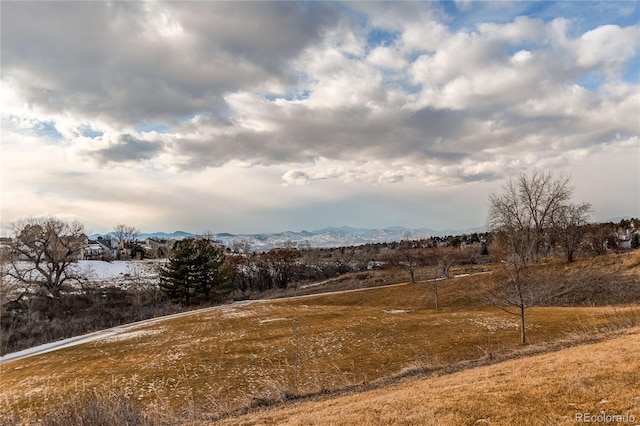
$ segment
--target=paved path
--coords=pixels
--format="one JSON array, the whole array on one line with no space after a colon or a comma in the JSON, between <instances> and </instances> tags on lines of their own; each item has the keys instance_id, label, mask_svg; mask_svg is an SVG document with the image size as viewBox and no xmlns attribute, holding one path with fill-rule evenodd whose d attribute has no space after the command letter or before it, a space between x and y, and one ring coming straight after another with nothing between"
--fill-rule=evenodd
<instances>
[{"instance_id":1,"label":"paved path","mask_svg":"<svg viewBox=\"0 0 640 426\"><path fill-rule=\"evenodd\" d=\"M169 319L204 313L216 310L227 309L262 301L264 300L249 300L236 302L232 304L222 305L168 315L122 325L107 329L101 330L87 334L44 344L5 355L0 357L0 364L29 357L98 340L106 338L141 327L164 321Z\"/></svg>"},{"instance_id":2,"label":"paved path","mask_svg":"<svg viewBox=\"0 0 640 426\"><path fill-rule=\"evenodd\" d=\"M238 307L256 303L262 303L284 301L315 297L320 296L333 295L377 289L394 287L407 285L410 283L400 283L374 287L369 287L357 289L336 291L325 293L320 293L296 296L274 299L262 299L239 301L233 303L200 309L159 317L119 326L45 344L4 355L0 359L0 364L50 352L65 348L70 347L103 339L141 327L164 321L170 319L220 310L233 309ZM475 275L485 274L489 272L481 272L479 273L458 275L454 277L463 277ZM418 284L424 282L428 281L420 281Z\"/></svg>"}]
</instances>

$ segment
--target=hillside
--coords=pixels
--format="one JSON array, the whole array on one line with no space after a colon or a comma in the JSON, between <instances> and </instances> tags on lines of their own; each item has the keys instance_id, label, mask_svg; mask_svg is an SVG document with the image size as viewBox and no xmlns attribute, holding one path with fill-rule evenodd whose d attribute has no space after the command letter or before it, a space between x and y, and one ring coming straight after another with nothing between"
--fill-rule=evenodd
<instances>
[{"instance_id":1,"label":"hillside","mask_svg":"<svg viewBox=\"0 0 640 426\"><path fill-rule=\"evenodd\" d=\"M220 307L208 312L167 320L117 334L106 339L16 361L1 364L0 415L7 419L33 420L47 413L55 413L70 400L81 401L91 395L116 396L144 409L151 418L171 419L169 423L214 419L258 406L274 404L297 396L339 393L349 389L363 390L397 381L402 377L416 373L449 371L509 358L522 347L518 344L518 319L482 303L478 290L491 276L483 274L450 279L442 283L440 298L442 310L434 311L434 296L425 284L405 284L269 301L252 301ZM528 309L528 335L533 348L547 349L607 337L612 333L636 323L638 305L594 306L542 306ZM624 284L637 287L637 265L624 270L618 261L616 276L625 276Z\"/></svg>"},{"instance_id":2,"label":"hillside","mask_svg":"<svg viewBox=\"0 0 640 426\"><path fill-rule=\"evenodd\" d=\"M450 425L476 424L509 425L575 425L577 420L587 419L587 415L596 416L607 415L606 422L591 417L591 423L635 424L640 421L640 328L637 327L614 339L472 369L440 377L415 380L371 391L292 404L239 417L234 417L218 423L222 425Z\"/></svg>"}]
</instances>

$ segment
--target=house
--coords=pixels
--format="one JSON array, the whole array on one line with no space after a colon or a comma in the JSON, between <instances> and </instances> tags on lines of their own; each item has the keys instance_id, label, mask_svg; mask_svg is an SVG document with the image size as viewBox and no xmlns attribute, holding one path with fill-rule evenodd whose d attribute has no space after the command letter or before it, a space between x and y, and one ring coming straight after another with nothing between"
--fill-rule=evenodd
<instances>
[{"instance_id":1,"label":"house","mask_svg":"<svg viewBox=\"0 0 640 426\"><path fill-rule=\"evenodd\" d=\"M90 240L84 248L84 260L102 260L104 255L104 251L101 245L96 242Z\"/></svg>"},{"instance_id":2,"label":"house","mask_svg":"<svg viewBox=\"0 0 640 426\"><path fill-rule=\"evenodd\" d=\"M109 260L114 259L117 253L117 242L116 244L116 248L113 248L110 241L100 238L96 240L88 240L88 241L84 248L84 260Z\"/></svg>"},{"instance_id":3,"label":"house","mask_svg":"<svg viewBox=\"0 0 640 426\"><path fill-rule=\"evenodd\" d=\"M98 237L96 241L102 246L106 253L108 257L114 259L117 257L119 248L119 243L117 239L107 236L101 236L103 237Z\"/></svg>"},{"instance_id":4,"label":"house","mask_svg":"<svg viewBox=\"0 0 640 426\"><path fill-rule=\"evenodd\" d=\"M618 248L622 249L626 249L637 248L638 241L640 232L637 228L638 223L636 219L632 219L626 224L621 223L614 231L614 235L616 244Z\"/></svg>"},{"instance_id":5,"label":"house","mask_svg":"<svg viewBox=\"0 0 640 426\"><path fill-rule=\"evenodd\" d=\"M0 254L11 253L12 251L12 239L7 237L0 237Z\"/></svg>"},{"instance_id":6,"label":"house","mask_svg":"<svg viewBox=\"0 0 640 426\"><path fill-rule=\"evenodd\" d=\"M145 240L144 245L145 250L148 255L153 258L167 258L169 257L176 242L175 240L163 240L152 238Z\"/></svg>"}]
</instances>

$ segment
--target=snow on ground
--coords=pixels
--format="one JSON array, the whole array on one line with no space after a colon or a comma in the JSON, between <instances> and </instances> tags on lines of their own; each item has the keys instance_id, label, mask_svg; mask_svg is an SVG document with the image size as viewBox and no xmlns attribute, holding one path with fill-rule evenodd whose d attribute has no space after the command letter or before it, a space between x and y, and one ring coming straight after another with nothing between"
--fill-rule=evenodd
<instances>
[{"instance_id":1,"label":"snow on ground","mask_svg":"<svg viewBox=\"0 0 640 426\"><path fill-rule=\"evenodd\" d=\"M78 261L78 267L80 271L86 271L89 277L99 280L105 280L123 277L154 277L158 276L158 268L165 263L165 260L145 260L143 261L114 261L110 262L100 261Z\"/></svg>"},{"instance_id":2,"label":"snow on ground","mask_svg":"<svg viewBox=\"0 0 640 426\"><path fill-rule=\"evenodd\" d=\"M159 267L165 263L166 259L158 260L124 261L110 261L112 262L100 261L82 260L72 265L73 270L79 272L91 282L106 282L116 284L137 280L152 281L156 281L159 276ZM32 267L32 264L25 262L17 262L18 267L26 269Z\"/></svg>"},{"instance_id":3,"label":"snow on ground","mask_svg":"<svg viewBox=\"0 0 640 426\"><path fill-rule=\"evenodd\" d=\"M229 308L231 309L224 310L222 313L222 318L243 318L255 315L257 313L253 310L249 309L241 309Z\"/></svg>"},{"instance_id":4,"label":"snow on ground","mask_svg":"<svg viewBox=\"0 0 640 426\"><path fill-rule=\"evenodd\" d=\"M132 339L139 337L160 334L164 332L167 328L160 328L162 329L141 330L133 331L114 335L103 339L110 342L115 341L120 341Z\"/></svg>"}]
</instances>

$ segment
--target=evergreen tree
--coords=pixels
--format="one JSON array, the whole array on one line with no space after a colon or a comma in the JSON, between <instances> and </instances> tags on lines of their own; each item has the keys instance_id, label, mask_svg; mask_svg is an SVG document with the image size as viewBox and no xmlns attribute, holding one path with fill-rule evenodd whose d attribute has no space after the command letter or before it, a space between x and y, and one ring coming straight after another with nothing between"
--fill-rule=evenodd
<instances>
[{"instance_id":1,"label":"evergreen tree","mask_svg":"<svg viewBox=\"0 0 640 426\"><path fill-rule=\"evenodd\" d=\"M191 238L179 242L167 265L162 268L160 275L160 288L172 301L181 303L187 306L205 302L218 302L231 292L231 286L222 267L225 258L223 250L207 238Z\"/></svg>"}]
</instances>

